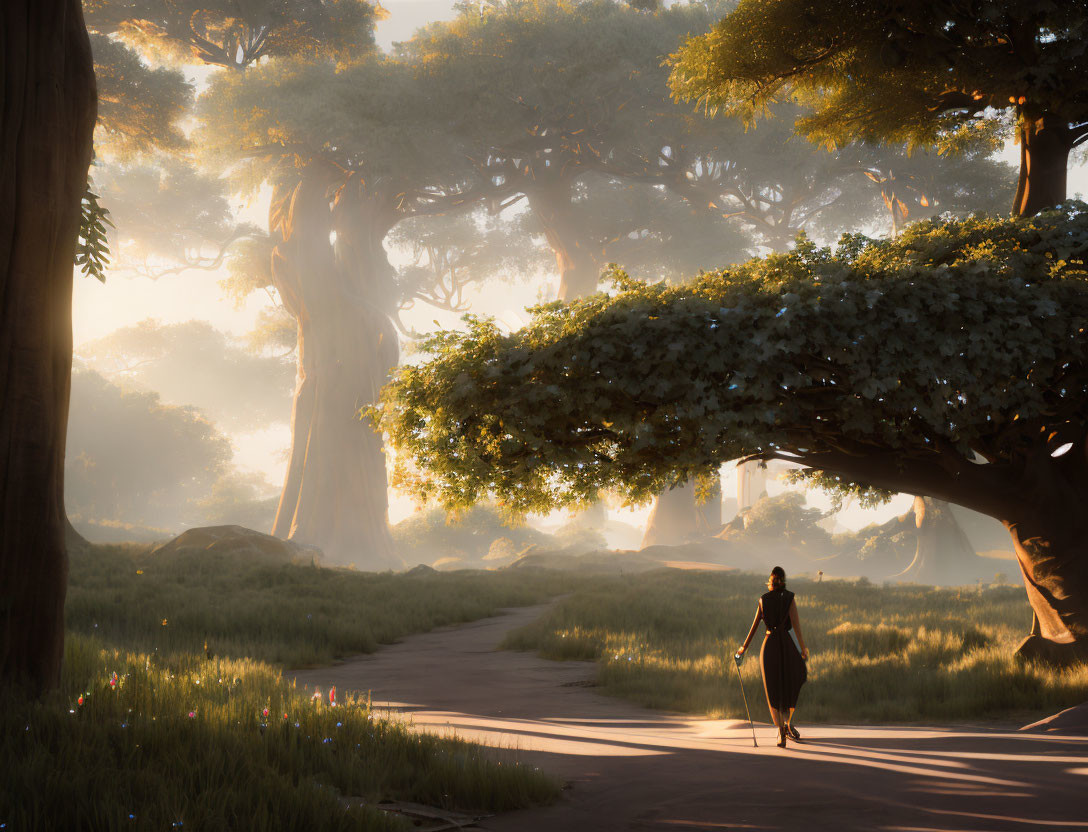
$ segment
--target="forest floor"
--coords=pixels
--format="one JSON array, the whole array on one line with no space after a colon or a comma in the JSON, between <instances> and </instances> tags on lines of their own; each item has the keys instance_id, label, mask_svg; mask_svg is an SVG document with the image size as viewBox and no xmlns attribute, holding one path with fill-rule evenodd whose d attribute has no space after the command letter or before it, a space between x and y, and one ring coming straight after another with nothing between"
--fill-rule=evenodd
<instances>
[{"instance_id":1,"label":"forest floor","mask_svg":"<svg viewBox=\"0 0 1088 832\"><path fill-rule=\"evenodd\" d=\"M900 832L1088 830L1083 798L1088 782L1088 731L1073 734L1023 733L1013 724L916 726L832 725L805 726L803 695L797 723L805 742L778 749L773 727L763 721L755 726L760 745L754 749L747 722L702 718L645 709L593 691L596 666L593 662L554 662L529 653L496 650L508 633L540 617L550 605L514 609L503 615L409 637L376 653L329 667L295 673L298 684L371 693L375 704L406 714L418 728L450 733L487 745L565 779L569 785L561 802L548 808L509 813L481 821L480 828L497 832L644 830L884 830ZM756 719L766 719L762 691L749 682L747 694Z\"/></svg>"}]
</instances>

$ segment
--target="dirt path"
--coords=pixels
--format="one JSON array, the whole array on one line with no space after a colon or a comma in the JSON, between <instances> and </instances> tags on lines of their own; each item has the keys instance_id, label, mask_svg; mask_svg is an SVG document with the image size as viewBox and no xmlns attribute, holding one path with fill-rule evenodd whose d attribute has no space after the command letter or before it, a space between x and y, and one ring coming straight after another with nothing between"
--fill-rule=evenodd
<instances>
[{"instance_id":1,"label":"dirt path","mask_svg":"<svg viewBox=\"0 0 1088 832\"><path fill-rule=\"evenodd\" d=\"M343 665L296 674L300 684L373 692L373 699L410 715L415 724L440 732L450 730L566 778L571 784L560 803L548 808L508 814L482 822L481 828L514 832L602 832L610 830L793 830L800 832L871 830L914 832L1088 830L1088 737L1060 737L987 729L947 729L826 726L802 728L807 742L779 750L770 724L757 725L760 747L754 749L747 724L666 714L640 708L594 693L592 663L553 663L529 654L493 650L507 632L532 620L546 607L512 610L502 616L419 636Z\"/></svg>"}]
</instances>

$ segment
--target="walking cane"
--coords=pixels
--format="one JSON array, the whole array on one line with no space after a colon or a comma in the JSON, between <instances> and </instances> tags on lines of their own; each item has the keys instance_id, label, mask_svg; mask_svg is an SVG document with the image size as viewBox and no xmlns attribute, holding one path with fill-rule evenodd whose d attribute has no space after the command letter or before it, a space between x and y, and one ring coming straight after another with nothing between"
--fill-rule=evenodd
<instances>
[{"instance_id":1,"label":"walking cane","mask_svg":"<svg viewBox=\"0 0 1088 832\"><path fill-rule=\"evenodd\" d=\"M743 681L740 670L740 665L742 657L740 653L735 653L733 657L736 665L741 691L750 728L752 732L753 746L758 748L754 726L752 722L744 688Z\"/></svg>"}]
</instances>

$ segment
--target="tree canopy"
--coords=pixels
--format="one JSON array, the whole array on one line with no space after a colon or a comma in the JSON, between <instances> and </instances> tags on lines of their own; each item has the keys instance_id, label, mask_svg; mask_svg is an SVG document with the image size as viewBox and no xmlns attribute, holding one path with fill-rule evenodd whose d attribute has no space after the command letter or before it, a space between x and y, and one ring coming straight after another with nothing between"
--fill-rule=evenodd
<instances>
[{"instance_id":1,"label":"tree canopy","mask_svg":"<svg viewBox=\"0 0 1088 832\"><path fill-rule=\"evenodd\" d=\"M516 510L539 510L589 499L600 489L614 489L637 501L727 460L748 457L785 459L869 485L949 499L992 515L1013 511L1005 490L1039 454L1048 455L1084 420L1088 306L1083 259L1088 241L1086 205L1074 204L1032 220L929 221L914 225L896 242L846 236L834 251L799 240L796 250L706 274L680 286L635 284L617 272L618 293L540 307L529 327L505 334L490 321L470 318L467 333L438 332L423 345L431 360L399 369L382 402L381 423L397 450L398 479L423 499L438 498L452 508L494 493Z\"/></svg>"},{"instance_id":2,"label":"tree canopy","mask_svg":"<svg viewBox=\"0 0 1088 832\"><path fill-rule=\"evenodd\" d=\"M290 395L294 381L294 360L276 356L255 354L206 322L196 320L175 324L165 324L152 320L146 320L82 345L76 352L90 368L116 381L122 380L129 386L157 392L165 402L176 405L191 405L201 409L218 427L233 431L257 430L276 422L286 422L290 409Z\"/></svg>"},{"instance_id":3,"label":"tree canopy","mask_svg":"<svg viewBox=\"0 0 1088 832\"><path fill-rule=\"evenodd\" d=\"M969 0L856 2L852 0L743 0L705 35L690 39L672 59L671 85L676 96L751 121L766 113L769 104L789 98L812 109L796 122L801 133L834 147L856 140L938 146L950 150L983 131L1000 137L991 114L1007 112L1015 118L1023 155L1021 187L1013 210L1030 214L1065 198L1065 164L1070 150L1088 137L1088 86L1083 42L1088 34L1088 4L1081 0L1056 3L1051 0Z\"/></svg>"}]
</instances>

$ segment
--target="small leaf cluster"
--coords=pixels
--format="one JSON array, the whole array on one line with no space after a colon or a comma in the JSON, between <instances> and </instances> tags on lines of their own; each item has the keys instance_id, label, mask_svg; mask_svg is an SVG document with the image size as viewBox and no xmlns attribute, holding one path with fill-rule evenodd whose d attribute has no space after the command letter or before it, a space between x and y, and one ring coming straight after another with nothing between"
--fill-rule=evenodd
<instances>
[{"instance_id":1,"label":"small leaf cluster","mask_svg":"<svg viewBox=\"0 0 1088 832\"><path fill-rule=\"evenodd\" d=\"M895 242L846 235L833 250L799 238L795 249L701 275L682 285L637 284L616 268L616 293L536 307L530 325L509 334L489 319L466 317L465 332L438 332L421 344L428 361L398 369L374 414L395 449L395 481L419 498L458 507L494 494L514 510L529 511L588 501L600 490L613 490L637 502L732 459L748 457L791 459L813 468L833 454L931 463L939 459L1020 464L1069 424L1083 424L1088 396L1088 289L1084 263L1088 245L1088 204L1070 203L1030 219L929 220L912 226Z\"/></svg>"},{"instance_id":2,"label":"small leaf cluster","mask_svg":"<svg viewBox=\"0 0 1088 832\"><path fill-rule=\"evenodd\" d=\"M109 210L100 205L98 195L93 192L89 181L81 201L81 223L74 264L79 267L83 275L95 277L101 282L105 283L105 272L110 260L110 251L106 227L114 227L109 217Z\"/></svg>"}]
</instances>

